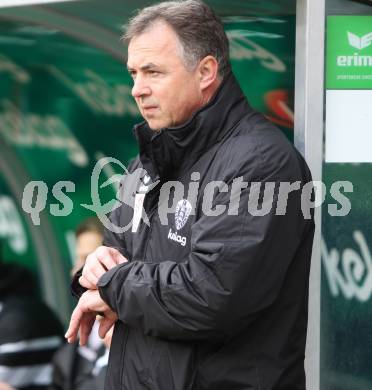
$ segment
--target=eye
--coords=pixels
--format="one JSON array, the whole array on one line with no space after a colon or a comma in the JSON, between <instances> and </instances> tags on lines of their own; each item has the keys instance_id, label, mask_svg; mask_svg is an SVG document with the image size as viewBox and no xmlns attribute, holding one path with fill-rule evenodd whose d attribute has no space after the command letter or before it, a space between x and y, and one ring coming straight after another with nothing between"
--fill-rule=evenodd
<instances>
[{"instance_id":1,"label":"eye","mask_svg":"<svg viewBox=\"0 0 372 390\"><path fill-rule=\"evenodd\" d=\"M155 70L149 70L148 72L151 76L155 76L159 74L159 72Z\"/></svg>"}]
</instances>

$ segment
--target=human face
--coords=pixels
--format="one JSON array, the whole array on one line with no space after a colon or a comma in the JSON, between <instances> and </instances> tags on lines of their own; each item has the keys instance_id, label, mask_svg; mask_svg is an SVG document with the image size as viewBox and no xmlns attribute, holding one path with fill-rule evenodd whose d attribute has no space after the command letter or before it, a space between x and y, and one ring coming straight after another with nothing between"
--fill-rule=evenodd
<instances>
[{"instance_id":1,"label":"human face","mask_svg":"<svg viewBox=\"0 0 372 390\"><path fill-rule=\"evenodd\" d=\"M81 268L82 268L85 263L87 256L91 253L95 251L98 247L102 245L102 237L99 233L91 231L86 232L82 233L77 237L76 242L76 261L72 270L71 271L71 275L73 275Z\"/></svg>"},{"instance_id":2,"label":"human face","mask_svg":"<svg viewBox=\"0 0 372 390\"><path fill-rule=\"evenodd\" d=\"M186 122L203 104L203 98L197 69L191 71L186 68L182 59L180 45L177 35L166 23L158 22L148 30L130 40L128 48L128 69L134 81L132 92L141 113L151 129L157 131L163 128L178 126Z\"/></svg>"}]
</instances>

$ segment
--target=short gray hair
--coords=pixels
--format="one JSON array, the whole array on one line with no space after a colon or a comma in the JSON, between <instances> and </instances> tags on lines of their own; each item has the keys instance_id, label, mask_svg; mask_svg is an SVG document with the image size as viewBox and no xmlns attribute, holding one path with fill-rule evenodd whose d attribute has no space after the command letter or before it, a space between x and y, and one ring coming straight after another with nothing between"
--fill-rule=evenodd
<instances>
[{"instance_id":1,"label":"short gray hair","mask_svg":"<svg viewBox=\"0 0 372 390\"><path fill-rule=\"evenodd\" d=\"M211 8L199 0L177 0L175 1L166 1L150 6L138 11L136 15L130 19L128 23L125 27L125 32L122 39L128 44L131 39L143 33L157 22L162 21L166 23L174 30L178 37L183 51L182 56L186 67L193 68L205 57L209 55L213 56L218 61L218 74L223 79L231 70L229 55L229 43L221 21Z\"/></svg>"}]
</instances>

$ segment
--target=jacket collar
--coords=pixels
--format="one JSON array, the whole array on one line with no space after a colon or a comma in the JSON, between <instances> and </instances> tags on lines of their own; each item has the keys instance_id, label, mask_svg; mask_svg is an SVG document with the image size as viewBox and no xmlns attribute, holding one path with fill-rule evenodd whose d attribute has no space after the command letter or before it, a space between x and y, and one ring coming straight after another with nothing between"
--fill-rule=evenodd
<instances>
[{"instance_id":1,"label":"jacket collar","mask_svg":"<svg viewBox=\"0 0 372 390\"><path fill-rule=\"evenodd\" d=\"M158 133L151 130L146 121L134 126L134 132L139 144L141 163L153 180L161 179L163 181L173 179L179 170L192 166L203 153L213 145L221 140L247 112L251 110L234 76L231 72L222 82L212 100L199 110L183 125L177 127L161 129Z\"/></svg>"}]
</instances>

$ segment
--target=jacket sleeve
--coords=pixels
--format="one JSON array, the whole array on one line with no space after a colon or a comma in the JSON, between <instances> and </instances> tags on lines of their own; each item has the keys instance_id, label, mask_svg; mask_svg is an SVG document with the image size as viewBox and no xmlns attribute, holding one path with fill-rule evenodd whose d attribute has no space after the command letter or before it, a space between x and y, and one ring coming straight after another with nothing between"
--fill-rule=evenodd
<instances>
[{"instance_id":1,"label":"jacket sleeve","mask_svg":"<svg viewBox=\"0 0 372 390\"><path fill-rule=\"evenodd\" d=\"M282 215L275 215L277 191L271 209L266 215L258 216L248 211L248 197L254 191L251 185L241 193L238 215L230 215L227 211L218 216L201 215L192 227L191 240L191 252L186 261L180 262L176 260L156 263L137 261L117 266L102 276L98 283L100 295L110 307L117 313L120 320L131 327L140 328L145 334L175 340L224 339L235 334L248 325L266 308L274 302L279 293L289 267L301 242L305 229L313 221L305 221L301 211L301 191L295 191L289 195L286 213ZM290 181L292 176L286 173L289 163L283 168L268 169L261 177L255 176L256 181L262 182L262 186L269 182ZM229 193L220 192L214 199L214 205L228 205L230 200ZM252 182L252 174L249 181L245 176L245 181Z\"/></svg>"}]
</instances>

